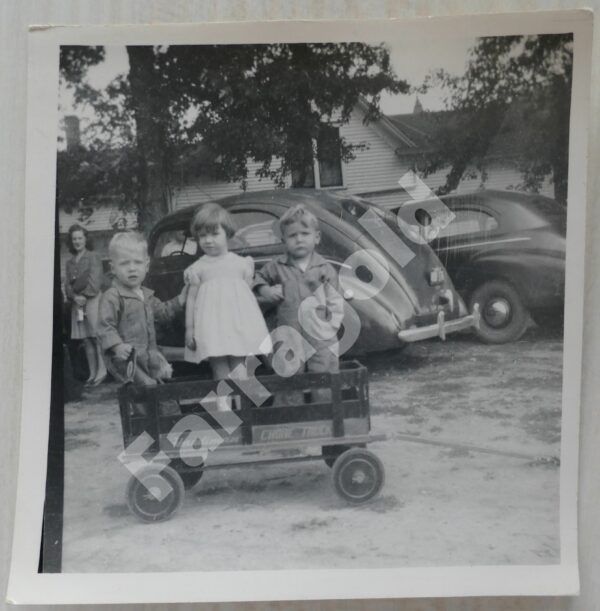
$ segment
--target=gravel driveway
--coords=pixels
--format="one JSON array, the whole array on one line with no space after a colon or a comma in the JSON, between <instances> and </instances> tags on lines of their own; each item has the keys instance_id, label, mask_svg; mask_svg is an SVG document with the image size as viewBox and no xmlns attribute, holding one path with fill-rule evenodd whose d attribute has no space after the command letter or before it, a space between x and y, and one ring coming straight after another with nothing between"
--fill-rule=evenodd
<instances>
[{"instance_id":1,"label":"gravel driveway","mask_svg":"<svg viewBox=\"0 0 600 611\"><path fill-rule=\"evenodd\" d=\"M349 507L334 494L329 468L319 462L206 472L198 487L188 492L181 511L170 521L143 525L129 514L123 497L129 474L117 459L122 443L115 384L88 391L82 401L65 405L66 440L63 563L64 572L115 572L419 566L485 564L550 564L559 562L559 472L562 370L562 340L557 337L531 335L516 344L489 347L466 338L418 343L398 352L373 355L363 360L371 372L372 430L387 434L387 440L370 445L386 466L386 483L380 497L365 506Z\"/></svg>"}]
</instances>

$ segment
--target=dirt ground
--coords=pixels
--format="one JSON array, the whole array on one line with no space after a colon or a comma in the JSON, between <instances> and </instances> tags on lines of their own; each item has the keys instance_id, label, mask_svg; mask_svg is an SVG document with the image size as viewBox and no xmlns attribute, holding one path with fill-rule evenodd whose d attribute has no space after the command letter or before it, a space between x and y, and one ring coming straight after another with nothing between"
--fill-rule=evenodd
<instances>
[{"instance_id":1,"label":"dirt ground","mask_svg":"<svg viewBox=\"0 0 600 611\"><path fill-rule=\"evenodd\" d=\"M83 400L65 405L66 443L63 572L114 572L228 570L292 568L343 568L559 563L559 471L562 369L562 339L531 333L518 343L489 347L466 338L418 343L398 352L373 355L363 360L371 372L370 390L373 432L387 434L387 440L369 446L385 464L386 482L380 497L361 507L350 507L334 493L330 469L321 461L206 472L200 483L187 493L182 509L172 520L155 524L142 524L129 514L124 495L129 474L116 458L123 448L115 385L109 384L86 393Z\"/></svg>"}]
</instances>

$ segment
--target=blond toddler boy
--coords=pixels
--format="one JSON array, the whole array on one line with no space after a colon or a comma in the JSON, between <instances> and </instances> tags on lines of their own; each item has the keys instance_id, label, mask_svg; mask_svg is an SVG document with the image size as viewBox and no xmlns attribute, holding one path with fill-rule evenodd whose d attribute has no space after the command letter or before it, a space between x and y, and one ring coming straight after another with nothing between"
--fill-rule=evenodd
<instances>
[{"instance_id":1,"label":"blond toddler boy","mask_svg":"<svg viewBox=\"0 0 600 611\"><path fill-rule=\"evenodd\" d=\"M171 377L171 367L158 349L156 341L155 321L164 322L183 315L187 292L187 285L181 294L165 303L154 296L154 291L142 286L148 270L149 260L146 241L140 234L133 232L122 232L115 235L108 246L111 267L114 277L111 288L104 292L100 301L98 335L109 371L120 381L127 379L127 363L135 349L136 367L133 382L140 385L154 385L161 380Z\"/></svg>"}]
</instances>

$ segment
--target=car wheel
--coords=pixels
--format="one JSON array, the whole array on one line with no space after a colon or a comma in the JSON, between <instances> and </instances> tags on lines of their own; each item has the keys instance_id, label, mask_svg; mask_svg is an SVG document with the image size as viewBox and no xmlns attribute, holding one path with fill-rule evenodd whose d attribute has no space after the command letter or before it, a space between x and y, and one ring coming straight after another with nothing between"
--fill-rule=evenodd
<instances>
[{"instance_id":1,"label":"car wheel","mask_svg":"<svg viewBox=\"0 0 600 611\"><path fill-rule=\"evenodd\" d=\"M501 280L493 280L484 283L474 290L469 300L469 308L472 312L474 304L479 303L481 316L480 326L476 333L479 338L486 343L500 344L518 340L523 335L529 324L529 313L523 304L520 296L514 287L508 282Z\"/></svg>"}]
</instances>

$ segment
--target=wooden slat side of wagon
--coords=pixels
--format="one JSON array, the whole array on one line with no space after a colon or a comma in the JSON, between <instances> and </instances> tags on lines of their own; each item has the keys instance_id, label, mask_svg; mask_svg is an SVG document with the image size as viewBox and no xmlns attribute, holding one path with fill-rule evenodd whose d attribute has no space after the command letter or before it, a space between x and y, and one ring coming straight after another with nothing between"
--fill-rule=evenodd
<instances>
[{"instance_id":1,"label":"wooden slat side of wagon","mask_svg":"<svg viewBox=\"0 0 600 611\"><path fill-rule=\"evenodd\" d=\"M206 470L221 468L323 460L332 468L335 489L341 497L352 503L366 502L378 494L383 484L384 476L383 466L377 457L365 448L367 443L383 438L371 434L367 369L355 360L341 363L340 373L305 373L292 376L262 375L246 380L217 381L183 377L154 387L136 387L129 383L120 388L119 401L125 450L123 460L136 468L127 489L128 504L132 512L143 521L158 521L170 518L181 505L185 488L196 485ZM217 397L227 395L232 410L219 411Z\"/></svg>"}]
</instances>

